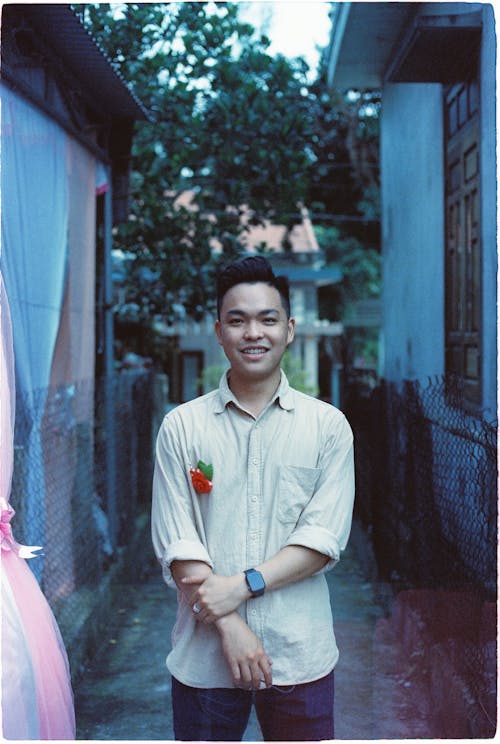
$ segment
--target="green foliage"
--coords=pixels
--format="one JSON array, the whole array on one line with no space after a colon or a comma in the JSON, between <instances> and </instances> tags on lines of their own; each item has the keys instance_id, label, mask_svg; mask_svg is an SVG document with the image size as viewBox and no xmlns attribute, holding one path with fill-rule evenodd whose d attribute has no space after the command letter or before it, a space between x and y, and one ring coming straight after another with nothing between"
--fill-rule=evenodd
<instances>
[{"instance_id":1,"label":"green foliage","mask_svg":"<svg viewBox=\"0 0 500 744\"><path fill-rule=\"evenodd\" d=\"M281 367L285 373L291 386L292 387L298 390L316 397L319 392L316 386L308 384L306 374L302 367L299 359L293 355L291 351L287 350L284 355L282 360Z\"/></svg>"},{"instance_id":2,"label":"green foliage","mask_svg":"<svg viewBox=\"0 0 500 744\"><path fill-rule=\"evenodd\" d=\"M256 40L252 26L239 22L237 3L178 2L164 3L88 4L76 7L91 32L150 113L151 121L138 123L133 145L133 172L131 182L131 206L129 222L119 227L114 243L129 255L125 286L128 307L134 307L142 319L159 313L168 321L175 319L175 306L180 303L192 317L199 318L212 297L213 273L212 249L215 241L222 250L219 260L230 260L240 253L242 226L239 213L243 204L250 210L251 222L257 224L266 217L279 218L297 212L297 202L306 195L306 172L310 162L307 146L313 132L313 117L308 104L305 63L268 55L269 42L264 36ZM178 195L189 190L192 204L179 206Z\"/></svg>"},{"instance_id":3,"label":"green foliage","mask_svg":"<svg viewBox=\"0 0 500 744\"><path fill-rule=\"evenodd\" d=\"M311 174L309 206L316 212L326 213L324 221L318 216L314 221L316 235L327 262L337 264L343 273L343 280L334 286L322 287L318 290L319 318L348 323L358 301L378 298L381 290L380 224L379 133L380 91L350 91L328 90L325 83L326 71L323 57L319 74L310 91L316 105L316 137L312 140L316 166ZM366 365L377 368L378 352L378 328L353 328L346 324L342 344L343 363L347 368L358 358L363 358ZM341 214L338 226L332 227L328 217Z\"/></svg>"},{"instance_id":4,"label":"green foliage","mask_svg":"<svg viewBox=\"0 0 500 744\"><path fill-rule=\"evenodd\" d=\"M300 362L290 351L286 351L282 360L281 366L285 373L291 386L298 390L314 396L318 395L318 390L316 386L312 386L307 383L306 375L301 366ZM221 376L227 368L227 366L221 365L211 365L204 369L201 376L201 382L203 390L208 392L217 388L219 384Z\"/></svg>"},{"instance_id":5,"label":"green foliage","mask_svg":"<svg viewBox=\"0 0 500 744\"><path fill-rule=\"evenodd\" d=\"M378 245L380 240L378 219L380 211L379 158L379 127L380 91L342 91L327 88L324 55L317 78L310 87L309 93L315 114L315 133L310 143L315 163L310 169L310 179L307 205L316 215L315 224L328 224L329 215L342 215L342 230L366 244ZM320 215L325 215L324 221ZM350 216L354 219L344 219Z\"/></svg>"},{"instance_id":6,"label":"green foliage","mask_svg":"<svg viewBox=\"0 0 500 744\"><path fill-rule=\"evenodd\" d=\"M321 287L318 292L319 317L333 321L340 321L347 324L344 330L343 362L346 367L351 366L356 358L362 358L366 366L378 368L378 328L369 328L349 327L348 323L352 318L355 305L358 301L379 298L382 284L382 266L381 257L378 251L365 247L360 241L336 228L315 227L315 231L320 247L324 250L327 261L338 265L343 274L342 281L332 286Z\"/></svg>"},{"instance_id":7,"label":"green foliage","mask_svg":"<svg viewBox=\"0 0 500 744\"><path fill-rule=\"evenodd\" d=\"M315 233L321 248L324 252L327 263L336 263L343 273L343 279L338 284L328 287L321 288L319 293L320 317L333 321L344 321L348 319L354 303L359 300L375 298L379 297L381 288L381 255L373 249L367 248L357 239L344 233L336 227L320 227L315 227Z\"/></svg>"},{"instance_id":8,"label":"green foliage","mask_svg":"<svg viewBox=\"0 0 500 744\"><path fill-rule=\"evenodd\" d=\"M227 365L210 365L203 369L200 381L204 392L208 392L217 388L221 378L227 367Z\"/></svg>"},{"instance_id":9,"label":"green foliage","mask_svg":"<svg viewBox=\"0 0 500 744\"><path fill-rule=\"evenodd\" d=\"M328 263L339 263L346 276L342 284L319 290L321 317L341 321L355 300L376 295L380 279L379 258L365 246L379 241L377 220L379 211L378 157L378 93L351 93L326 90L324 65L312 86L307 83L307 66L303 60L269 55L269 40L238 19L238 2L169 2L165 3L91 3L72 6L149 113L149 121L138 122L133 143L130 212L128 221L116 229L114 245L122 251L119 266L125 298L117 317L134 321L147 330L156 316L170 324L186 313L198 321L212 305L216 263L236 258L242 251L242 206L249 210L251 226L267 218L293 228L301 201L314 213L351 215L354 220L342 224L342 231L324 226L318 233ZM329 219L315 219L314 224L330 225ZM143 337L152 341L153 333L144 332Z\"/></svg>"}]
</instances>

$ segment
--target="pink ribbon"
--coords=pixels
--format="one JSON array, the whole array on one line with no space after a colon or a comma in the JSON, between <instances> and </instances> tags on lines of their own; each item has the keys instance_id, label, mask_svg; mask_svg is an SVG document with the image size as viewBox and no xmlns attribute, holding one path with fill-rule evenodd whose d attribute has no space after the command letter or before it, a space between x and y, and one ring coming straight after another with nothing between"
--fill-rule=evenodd
<instances>
[{"instance_id":1,"label":"pink ribbon","mask_svg":"<svg viewBox=\"0 0 500 744\"><path fill-rule=\"evenodd\" d=\"M27 559L35 557L41 554L34 552L44 549L40 546L26 546L19 543L14 539L10 522L15 515L15 511L11 505L2 497L0 497L0 508L1 512L0 521L0 540L1 550L10 551L17 553L19 557Z\"/></svg>"}]
</instances>

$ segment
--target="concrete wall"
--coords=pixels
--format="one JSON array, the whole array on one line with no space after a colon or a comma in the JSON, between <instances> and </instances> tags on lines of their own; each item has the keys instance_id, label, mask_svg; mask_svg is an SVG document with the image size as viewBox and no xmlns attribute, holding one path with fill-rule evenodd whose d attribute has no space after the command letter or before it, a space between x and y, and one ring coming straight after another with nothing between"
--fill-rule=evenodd
<instances>
[{"instance_id":1,"label":"concrete wall","mask_svg":"<svg viewBox=\"0 0 500 744\"><path fill-rule=\"evenodd\" d=\"M381 139L383 261L383 376L390 381L419 378L444 373L444 192L441 89L438 84L388 84L383 87Z\"/></svg>"},{"instance_id":2,"label":"concrete wall","mask_svg":"<svg viewBox=\"0 0 500 744\"><path fill-rule=\"evenodd\" d=\"M483 25L481 59L481 157L480 162L482 205L483 295L483 366L483 408L493 418L497 411L497 293L498 289L497 276L498 262L497 239L497 174L496 151L496 66L494 62L496 58L495 22L492 5L485 5L483 9Z\"/></svg>"}]
</instances>

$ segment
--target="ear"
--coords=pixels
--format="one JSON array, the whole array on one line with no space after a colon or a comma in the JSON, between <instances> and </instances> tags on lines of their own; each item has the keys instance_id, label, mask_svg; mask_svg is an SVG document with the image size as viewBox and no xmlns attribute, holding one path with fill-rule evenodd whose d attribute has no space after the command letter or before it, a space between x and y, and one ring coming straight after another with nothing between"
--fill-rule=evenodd
<instances>
[{"instance_id":1,"label":"ear","mask_svg":"<svg viewBox=\"0 0 500 744\"><path fill-rule=\"evenodd\" d=\"M288 329L287 346L292 343L295 333L295 319L293 318L289 318L288 323Z\"/></svg>"},{"instance_id":2,"label":"ear","mask_svg":"<svg viewBox=\"0 0 500 744\"><path fill-rule=\"evenodd\" d=\"M217 338L219 345L223 346L222 340L221 329L221 325L219 320L217 319L214 324L214 328Z\"/></svg>"}]
</instances>

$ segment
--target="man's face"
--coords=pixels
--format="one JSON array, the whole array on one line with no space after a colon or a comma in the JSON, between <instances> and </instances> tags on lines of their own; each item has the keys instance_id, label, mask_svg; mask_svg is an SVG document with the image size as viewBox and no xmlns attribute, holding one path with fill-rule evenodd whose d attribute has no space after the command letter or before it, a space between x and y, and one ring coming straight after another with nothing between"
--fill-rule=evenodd
<instances>
[{"instance_id":1,"label":"man's face","mask_svg":"<svg viewBox=\"0 0 500 744\"><path fill-rule=\"evenodd\" d=\"M218 339L231 365L232 374L248 381L262 381L277 375L284 352L294 337L294 319L288 319L278 290L264 283L240 283L231 288L224 296L220 312L220 319L216 321L215 328Z\"/></svg>"}]
</instances>

